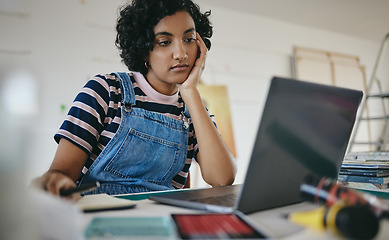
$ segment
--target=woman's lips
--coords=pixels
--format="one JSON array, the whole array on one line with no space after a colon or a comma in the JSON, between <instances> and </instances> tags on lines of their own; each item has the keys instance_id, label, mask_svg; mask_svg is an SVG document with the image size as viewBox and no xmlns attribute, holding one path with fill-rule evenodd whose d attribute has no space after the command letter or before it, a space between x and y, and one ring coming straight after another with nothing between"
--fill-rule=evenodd
<instances>
[{"instance_id":1,"label":"woman's lips","mask_svg":"<svg viewBox=\"0 0 389 240\"><path fill-rule=\"evenodd\" d=\"M185 64L176 64L178 65L174 65L171 69L171 71L179 72L184 71L186 71L189 67L189 65Z\"/></svg>"}]
</instances>

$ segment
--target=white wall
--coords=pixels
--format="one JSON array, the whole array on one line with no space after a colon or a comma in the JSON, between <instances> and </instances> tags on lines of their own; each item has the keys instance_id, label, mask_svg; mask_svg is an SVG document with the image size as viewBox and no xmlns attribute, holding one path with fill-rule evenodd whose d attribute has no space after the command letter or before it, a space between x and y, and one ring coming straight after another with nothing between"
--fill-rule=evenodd
<instances>
[{"instance_id":1,"label":"white wall","mask_svg":"<svg viewBox=\"0 0 389 240\"><path fill-rule=\"evenodd\" d=\"M60 111L63 104L67 110L76 94L91 75L127 70L121 62L114 44L115 36L114 27L118 8L124 0L65 1L55 0L1 0L0 5L0 28L1 32L0 45L0 76L3 80L6 72L16 68L27 69L35 79L39 90L38 107L34 114L29 116L32 127L26 132L27 146L23 151L28 168L27 179L40 175L47 169L55 152L56 146L53 137L67 112ZM208 84L224 84L228 86L231 105L235 139L239 165L239 170L236 182L242 182L260 117L270 78L274 75L291 77L291 61L293 46L300 46L357 55L365 66L369 77L380 44L326 31L319 30L226 10L212 8L212 20L214 27L213 45L208 55L206 70L203 75L203 81ZM208 10L210 6L202 5L203 10Z\"/></svg>"}]
</instances>

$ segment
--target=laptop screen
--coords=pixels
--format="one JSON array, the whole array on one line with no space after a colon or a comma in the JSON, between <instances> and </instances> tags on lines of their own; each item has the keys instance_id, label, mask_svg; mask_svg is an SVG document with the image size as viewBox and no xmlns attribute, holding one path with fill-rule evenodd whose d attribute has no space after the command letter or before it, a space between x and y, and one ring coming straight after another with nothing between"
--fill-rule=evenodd
<instances>
[{"instance_id":1,"label":"laptop screen","mask_svg":"<svg viewBox=\"0 0 389 240\"><path fill-rule=\"evenodd\" d=\"M347 89L276 77L272 79L267 99L258 131L238 206L238 210L248 213L252 209L256 211L288 204L301 202L299 188L306 175L310 173L320 177L325 176L336 179L346 150L356 117L357 111L363 95L361 91ZM258 202L265 207L258 209Z\"/></svg>"}]
</instances>

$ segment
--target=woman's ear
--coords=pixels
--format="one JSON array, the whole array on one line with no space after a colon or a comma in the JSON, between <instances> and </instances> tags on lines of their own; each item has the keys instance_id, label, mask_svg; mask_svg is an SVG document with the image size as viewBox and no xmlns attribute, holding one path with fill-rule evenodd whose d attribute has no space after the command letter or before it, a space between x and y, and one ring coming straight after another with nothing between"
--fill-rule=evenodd
<instances>
[{"instance_id":1,"label":"woman's ear","mask_svg":"<svg viewBox=\"0 0 389 240\"><path fill-rule=\"evenodd\" d=\"M147 69L151 66L148 58L147 57L144 61L144 65Z\"/></svg>"}]
</instances>

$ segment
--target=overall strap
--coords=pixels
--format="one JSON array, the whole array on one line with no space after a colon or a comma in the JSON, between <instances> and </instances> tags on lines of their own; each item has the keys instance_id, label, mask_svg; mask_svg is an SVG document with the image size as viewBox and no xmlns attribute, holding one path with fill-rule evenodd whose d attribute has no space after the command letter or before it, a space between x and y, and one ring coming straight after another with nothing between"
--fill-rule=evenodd
<instances>
[{"instance_id":1,"label":"overall strap","mask_svg":"<svg viewBox=\"0 0 389 240\"><path fill-rule=\"evenodd\" d=\"M184 101L183 101L184 109L185 110L180 113L185 116L187 118L191 118L189 111ZM180 93L179 91L179 95L182 100L183 100L181 94Z\"/></svg>"},{"instance_id":2,"label":"overall strap","mask_svg":"<svg viewBox=\"0 0 389 240\"><path fill-rule=\"evenodd\" d=\"M191 118L189 111L184 101L184 105L185 111L184 109L184 114L187 118Z\"/></svg>"},{"instance_id":3,"label":"overall strap","mask_svg":"<svg viewBox=\"0 0 389 240\"><path fill-rule=\"evenodd\" d=\"M121 91L122 99L122 104L127 107L128 106L129 107L133 105L135 105L135 95L131 80L129 76L126 72L115 72L114 74L119 78L120 82ZM131 77L133 77L132 74Z\"/></svg>"}]
</instances>

